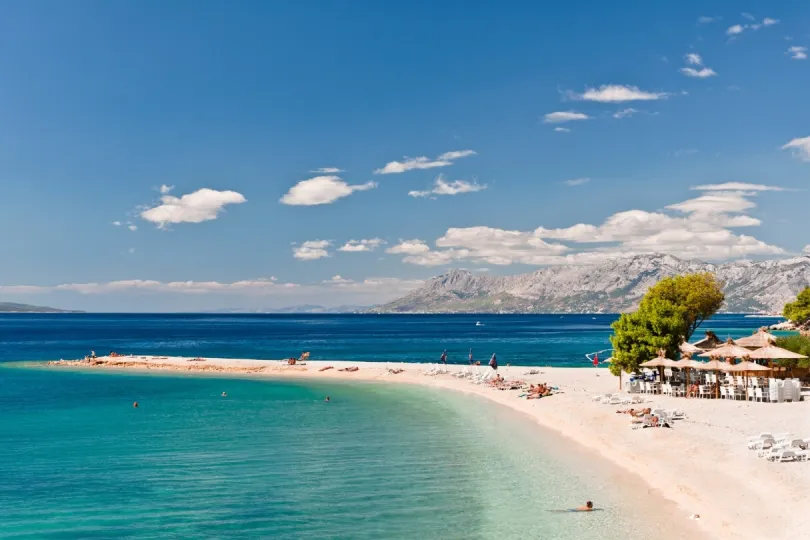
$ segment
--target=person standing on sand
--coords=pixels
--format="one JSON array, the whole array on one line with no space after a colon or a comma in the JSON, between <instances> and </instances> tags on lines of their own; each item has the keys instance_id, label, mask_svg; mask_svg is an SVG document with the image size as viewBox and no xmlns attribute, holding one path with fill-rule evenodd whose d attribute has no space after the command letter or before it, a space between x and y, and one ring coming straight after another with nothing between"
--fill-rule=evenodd
<instances>
[{"instance_id":1,"label":"person standing on sand","mask_svg":"<svg viewBox=\"0 0 810 540\"><path fill-rule=\"evenodd\" d=\"M495 352L493 354L490 361L489 360L489 365L493 370L497 371L498 367L497 361Z\"/></svg>"},{"instance_id":2,"label":"person standing on sand","mask_svg":"<svg viewBox=\"0 0 810 540\"><path fill-rule=\"evenodd\" d=\"M472 349L470 349L469 352L469 364L472 365L474 364L473 360L473 356Z\"/></svg>"},{"instance_id":3,"label":"person standing on sand","mask_svg":"<svg viewBox=\"0 0 810 540\"><path fill-rule=\"evenodd\" d=\"M445 349L442 354L440 358L440 361L445 365L447 365L447 350Z\"/></svg>"}]
</instances>

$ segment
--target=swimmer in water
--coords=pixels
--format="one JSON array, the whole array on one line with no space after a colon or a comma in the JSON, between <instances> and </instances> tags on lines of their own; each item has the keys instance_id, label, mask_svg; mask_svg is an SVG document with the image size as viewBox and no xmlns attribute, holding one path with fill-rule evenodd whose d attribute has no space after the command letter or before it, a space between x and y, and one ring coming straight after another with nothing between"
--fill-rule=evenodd
<instances>
[{"instance_id":1,"label":"swimmer in water","mask_svg":"<svg viewBox=\"0 0 810 540\"><path fill-rule=\"evenodd\" d=\"M227 397L227 393L226 392L222 392L221 396L223 397Z\"/></svg>"},{"instance_id":2,"label":"swimmer in water","mask_svg":"<svg viewBox=\"0 0 810 540\"><path fill-rule=\"evenodd\" d=\"M592 501L587 501L585 505L577 508L574 510L580 512L585 511L583 512L588 512L593 510L593 505Z\"/></svg>"},{"instance_id":3,"label":"swimmer in water","mask_svg":"<svg viewBox=\"0 0 810 540\"><path fill-rule=\"evenodd\" d=\"M329 396L326 396L324 400L325 402L329 402L331 401Z\"/></svg>"},{"instance_id":4,"label":"swimmer in water","mask_svg":"<svg viewBox=\"0 0 810 540\"><path fill-rule=\"evenodd\" d=\"M138 402L136 400L133 404L134 409L135 408L138 408L139 406Z\"/></svg>"}]
</instances>

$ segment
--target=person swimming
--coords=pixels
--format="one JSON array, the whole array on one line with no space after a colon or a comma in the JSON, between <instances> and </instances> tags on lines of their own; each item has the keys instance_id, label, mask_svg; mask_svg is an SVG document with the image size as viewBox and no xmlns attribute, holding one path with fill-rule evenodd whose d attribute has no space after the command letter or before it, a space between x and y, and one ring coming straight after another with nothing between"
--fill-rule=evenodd
<instances>
[{"instance_id":1,"label":"person swimming","mask_svg":"<svg viewBox=\"0 0 810 540\"><path fill-rule=\"evenodd\" d=\"M324 402L329 402L331 401L330 396L326 396L324 400Z\"/></svg>"},{"instance_id":2,"label":"person swimming","mask_svg":"<svg viewBox=\"0 0 810 540\"><path fill-rule=\"evenodd\" d=\"M221 397L227 397L227 393L223 391L221 395Z\"/></svg>"},{"instance_id":3,"label":"person swimming","mask_svg":"<svg viewBox=\"0 0 810 540\"><path fill-rule=\"evenodd\" d=\"M583 512L588 512L593 510L593 505L592 501L587 501L586 504L575 509L572 511Z\"/></svg>"},{"instance_id":4,"label":"person swimming","mask_svg":"<svg viewBox=\"0 0 810 540\"><path fill-rule=\"evenodd\" d=\"M134 409L135 408L138 408L139 406L138 402L136 400L133 404Z\"/></svg>"}]
</instances>

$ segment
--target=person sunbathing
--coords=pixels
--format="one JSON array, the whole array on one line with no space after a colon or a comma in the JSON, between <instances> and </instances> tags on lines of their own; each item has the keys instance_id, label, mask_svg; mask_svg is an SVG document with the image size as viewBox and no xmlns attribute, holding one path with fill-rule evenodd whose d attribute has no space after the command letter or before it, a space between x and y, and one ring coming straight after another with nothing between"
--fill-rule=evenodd
<instances>
[{"instance_id":1,"label":"person sunbathing","mask_svg":"<svg viewBox=\"0 0 810 540\"><path fill-rule=\"evenodd\" d=\"M318 370L320 372L326 371L332 369L334 369L334 367L330 365L326 366L325 366Z\"/></svg>"},{"instance_id":2,"label":"person sunbathing","mask_svg":"<svg viewBox=\"0 0 810 540\"><path fill-rule=\"evenodd\" d=\"M621 410L617 410L616 413L619 414L630 414L631 416L635 416L635 409L633 408L629 408L631 409Z\"/></svg>"},{"instance_id":3,"label":"person sunbathing","mask_svg":"<svg viewBox=\"0 0 810 540\"><path fill-rule=\"evenodd\" d=\"M337 371L348 372L355 372L359 370L359 367L353 366L350 367L342 368Z\"/></svg>"}]
</instances>

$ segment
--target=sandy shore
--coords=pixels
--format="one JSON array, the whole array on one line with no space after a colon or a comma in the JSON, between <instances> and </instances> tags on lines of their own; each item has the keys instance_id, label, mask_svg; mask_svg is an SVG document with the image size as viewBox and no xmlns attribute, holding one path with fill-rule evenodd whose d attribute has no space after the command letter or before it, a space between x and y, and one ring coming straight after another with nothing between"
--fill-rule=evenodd
<instances>
[{"instance_id":1,"label":"sandy shore","mask_svg":"<svg viewBox=\"0 0 810 540\"><path fill-rule=\"evenodd\" d=\"M700 514L699 524L711 538L736 539L777 539L805 537L810 527L810 462L776 464L760 459L746 447L747 436L764 432L789 432L800 438L810 437L810 402L771 404L648 396L650 407L677 408L686 412L687 419L676 421L674 429L629 429L629 416L615 413L617 407L592 402L593 395L617 391L617 380L605 369L503 367L498 371L508 379L519 379L534 383L543 382L559 387L562 393L538 400L521 399L516 391L502 391L448 375L426 375L427 365L331 361L309 361L306 366L288 366L278 361L207 358L203 361L190 361L185 358L135 356L98 359L95 365L74 362L52 363L87 368L111 368L230 374L238 376L288 378L301 377L338 380L385 381L424 385L478 395L528 415L538 423L592 450L624 469L639 476L660 495L676 503L684 520L693 514ZM389 373L387 367L402 367L405 371L397 375ZM357 365L360 371L343 373L338 369ZM447 366L452 373L466 366ZM530 369L538 369L540 374L526 375ZM329 364L335 369L318 371Z\"/></svg>"}]
</instances>

